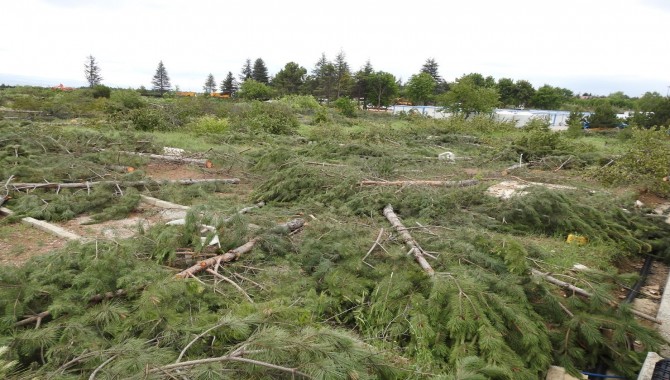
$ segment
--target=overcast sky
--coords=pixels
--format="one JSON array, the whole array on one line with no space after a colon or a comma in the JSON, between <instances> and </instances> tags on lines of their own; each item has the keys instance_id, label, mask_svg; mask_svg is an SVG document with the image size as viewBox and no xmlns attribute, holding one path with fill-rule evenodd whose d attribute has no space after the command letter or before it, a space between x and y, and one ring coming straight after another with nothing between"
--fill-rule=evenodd
<instances>
[{"instance_id":1,"label":"overcast sky","mask_svg":"<svg viewBox=\"0 0 670 380\"><path fill-rule=\"evenodd\" d=\"M331 60L342 49L353 72L370 60L375 70L388 71L404 81L419 71L426 59L432 57L438 62L441 76L450 81L466 73L476 72L496 78L527 79L536 87L546 84L603 95L620 90L633 97L652 90L666 95L670 85L670 0L526 0L394 1L339 0L333 1L277 0L0 0L0 83L79 86L85 84L84 63L90 53L96 58L106 85L117 87L149 87L159 61L163 61L174 86L200 92L209 72L219 84L229 70L238 75L246 58L263 58L272 76L291 60L310 70L323 52Z\"/></svg>"}]
</instances>

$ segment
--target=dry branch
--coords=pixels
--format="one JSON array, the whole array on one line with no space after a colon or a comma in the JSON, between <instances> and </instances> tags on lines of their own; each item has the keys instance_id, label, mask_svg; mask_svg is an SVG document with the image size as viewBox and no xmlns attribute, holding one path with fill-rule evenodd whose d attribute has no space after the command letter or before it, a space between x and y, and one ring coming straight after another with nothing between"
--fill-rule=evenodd
<instances>
[{"instance_id":1,"label":"dry branch","mask_svg":"<svg viewBox=\"0 0 670 380\"><path fill-rule=\"evenodd\" d=\"M244 295L247 300L251 303L254 303L253 300L246 291L239 286L239 285L229 278L211 269L206 269L207 272L222 280L223 280L229 283Z\"/></svg>"},{"instance_id":2,"label":"dry branch","mask_svg":"<svg viewBox=\"0 0 670 380\"><path fill-rule=\"evenodd\" d=\"M201 364L206 364L219 362L232 361L242 362L250 364L268 368L290 373L293 377L298 376L310 379L313 377L296 369L281 366L266 362L241 357L233 354L214 358L200 359L176 363L150 369L147 373L152 373L160 371L166 371L180 368L189 367Z\"/></svg>"},{"instance_id":3,"label":"dry branch","mask_svg":"<svg viewBox=\"0 0 670 380\"><path fill-rule=\"evenodd\" d=\"M156 181L152 180L132 181L104 181L90 182L68 183L53 183L49 182L39 183L16 183L11 185L10 187L15 190L29 189L46 188L54 188L58 189L67 188L88 188L99 185L121 185L127 187L149 186L153 185L176 184L187 185L203 183L218 183L237 184L241 181L237 178L227 178L225 179L191 179L169 180L164 180Z\"/></svg>"},{"instance_id":4,"label":"dry branch","mask_svg":"<svg viewBox=\"0 0 670 380\"><path fill-rule=\"evenodd\" d=\"M202 261L195 265L175 275L178 278L185 278L207 269L219 262L223 263L235 260L245 253L251 251L260 238L257 237L252 239L246 243L221 255L216 256ZM295 219L286 223L279 225L282 228L286 228L289 232L296 231L304 225L304 220L300 219Z\"/></svg>"},{"instance_id":5,"label":"dry branch","mask_svg":"<svg viewBox=\"0 0 670 380\"><path fill-rule=\"evenodd\" d=\"M373 250L378 246L382 247L381 246L380 240L384 232L384 228L381 228L377 237L371 248L370 248L366 254L362 259L362 262L372 267L372 265L371 265L364 260L373 252Z\"/></svg>"},{"instance_id":6,"label":"dry branch","mask_svg":"<svg viewBox=\"0 0 670 380\"><path fill-rule=\"evenodd\" d=\"M477 180L447 181L423 180L394 181L373 181L367 180L360 183L361 186L410 186L414 185L421 186L449 187L466 187L475 185L480 182Z\"/></svg>"},{"instance_id":7,"label":"dry branch","mask_svg":"<svg viewBox=\"0 0 670 380\"><path fill-rule=\"evenodd\" d=\"M165 161L183 163L187 163L199 165L204 166L207 168L212 168L213 166L212 162L207 159L203 159L191 158L175 156L165 155L161 155L149 153L134 152L124 151L118 152L129 155L134 155L146 157L153 159L161 160Z\"/></svg>"},{"instance_id":8,"label":"dry branch","mask_svg":"<svg viewBox=\"0 0 670 380\"><path fill-rule=\"evenodd\" d=\"M560 280L546 273L541 272L535 269L531 269L532 274L544 278L548 282L570 291L581 296L589 298L593 296L593 294L581 288L575 286L566 282ZM654 317L631 308L631 313L639 317L650 321L658 324L662 324L662 321ZM618 307L618 304L611 300L607 302L614 307Z\"/></svg>"},{"instance_id":9,"label":"dry branch","mask_svg":"<svg viewBox=\"0 0 670 380\"><path fill-rule=\"evenodd\" d=\"M417 262L429 276L434 276L434 271L425 258L423 249L419 245L411 236L396 214L394 213L392 205L388 204L383 211L383 215L386 217L402 238L405 244L410 250L410 251L414 256Z\"/></svg>"}]
</instances>

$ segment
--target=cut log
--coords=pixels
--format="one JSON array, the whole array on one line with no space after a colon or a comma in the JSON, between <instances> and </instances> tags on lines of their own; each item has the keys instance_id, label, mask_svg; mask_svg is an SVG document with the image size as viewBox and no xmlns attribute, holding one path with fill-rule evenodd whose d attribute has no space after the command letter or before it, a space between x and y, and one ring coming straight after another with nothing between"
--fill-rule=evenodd
<instances>
[{"instance_id":1,"label":"cut log","mask_svg":"<svg viewBox=\"0 0 670 380\"><path fill-rule=\"evenodd\" d=\"M593 294L581 288L575 286L566 282L560 280L546 273L541 272L535 269L531 269L531 273L544 279L548 282L570 291L581 296L589 298L593 296ZM650 321L658 324L662 324L662 321L654 317L631 308L631 313L639 317ZM615 302L609 299L608 304L614 307L620 306Z\"/></svg>"},{"instance_id":2,"label":"cut log","mask_svg":"<svg viewBox=\"0 0 670 380\"><path fill-rule=\"evenodd\" d=\"M235 260L245 253L247 253L252 250L260 238L257 237L252 239L246 243L221 255L216 256L202 261L195 265L175 275L178 278L186 278L192 276L213 266L218 262L221 263L229 262ZM304 224L304 219L295 219L280 225L278 227L292 232L301 228Z\"/></svg>"},{"instance_id":3,"label":"cut log","mask_svg":"<svg viewBox=\"0 0 670 380\"><path fill-rule=\"evenodd\" d=\"M410 248L410 252L421 267L429 276L433 276L435 274L433 269L424 257L424 251L412 237L398 217L394 212L392 205L388 204L383 211L383 215L386 217L402 238L406 246Z\"/></svg>"},{"instance_id":4,"label":"cut log","mask_svg":"<svg viewBox=\"0 0 670 380\"><path fill-rule=\"evenodd\" d=\"M171 162L186 163L198 165L203 166L207 168L212 168L213 166L212 162L207 159L202 159L183 157L171 155L163 155L148 153L135 152L123 151L119 151L119 153L130 155L134 155L146 157L153 159L167 161Z\"/></svg>"},{"instance_id":5,"label":"cut log","mask_svg":"<svg viewBox=\"0 0 670 380\"><path fill-rule=\"evenodd\" d=\"M166 201L156 198L144 195L140 195L142 201L148 204L158 207L168 209L190 210L190 207Z\"/></svg>"},{"instance_id":6,"label":"cut log","mask_svg":"<svg viewBox=\"0 0 670 380\"><path fill-rule=\"evenodd\" d=\"M399 181L371 181L367 180L360 183L361 186L424 186L447 187L464 187L473 186L479 183L479 180L470 179L472 180L452 181L445 181L423 180Z\"/></svg>"},{"instance_id":7,"label":"cut log","mask_svg":"<svg viewBox=\"0 0 670 380\"><path fill-rule=\"evenodd\" d=\"M216 183L237 184L241 181L237 178L227 178L223 179L191 179L169 180L164 180L156 181L152 180L132 181L104 181L90 182L68 183L53 183L49 182L39 183L16 183L9 186L11 189L18 190L27 189L50 188L56 189L71 188L88 188L101 185L118 185L128 187L148 186L157 185L174 184L187 185L205 183Z\"/></svg>"},{"instance_id":8,"label":"cut log","mask_svg":"<svg viewBox=\"0 0 670 380\"><path fill-rule=\"evenodd\" d=\"M45 221L35 219L31 217L25 217L20 220L24 223L31 226L51 234L55 236L69 240L82 240L82 237L74 233L59 226L49 223ZM6 215L12 215L15 213L9 209L0 206L0 213Z\"/></svg>"}]
</instances>

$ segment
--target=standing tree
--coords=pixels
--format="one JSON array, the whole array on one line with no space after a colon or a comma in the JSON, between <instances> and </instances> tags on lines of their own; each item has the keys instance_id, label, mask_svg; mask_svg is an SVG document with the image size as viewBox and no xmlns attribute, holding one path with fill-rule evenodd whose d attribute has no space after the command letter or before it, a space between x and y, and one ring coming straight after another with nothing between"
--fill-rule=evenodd
<instances>
[{"instance_id":1,"label":"standing tree","mask_svg":"<svg viewBox=\"0 0 670 380\"><path fill-rule=\"evenodd\" d=\"M488 87L478 86L475 82L475 78L471 75L466 75L453 84L448 92L442 95L439 102L450 112L463 114L465 118L469 117L472 113L490 113L499 104L499 95L497 89Z\"/></svg>"},{"instance_id":2,"label":"standing tree","mask_svg":"<svg viewBox=\"0 0 670 380\"><path fill-rule=\"evenodd\" d=\"M439 74L438 70L439 66L437 62L436 62L434 58L428 58L422 67L421 70L422 73L426 73L430 75L435 81L437 83L441 82L443 80L442 79Z\"/></svg>"},{"instance_id":3,"label":"standing tree","mask_svg":"<svg viewBox=\"0 0 670 380\"><path fill-rule=\"evenodd\" d=\"M531 100L535 94L536 90L530 82L526 80L517 80L515 83L515 94L516 106L524 107L530 104Z\"/></svg>"},{"instance_id":4,"label":"standing tree","mask_svg":"<svg viewBox=\"0 0 670 380\"><path fill-rule=\"evenodd\" d=\"M152 88L154 91L158 91L161 96L170 89L171 86L169 76L161 59L158 66L155 74L152 80Z\"/></svg>"},{"instance_id":5,"label":"standing tree","mask_svg":"<svg viewBox=\"0 0 670 380\"><path fill-rule=\"evenodd\" d=\"M235 79L232 73L232 72L229 71L225 79L222 81L221 86L221 93L230 95L232 97L237 91L238 87Z\"/></svg>"},{"instance_id":6,"label":"standing tree","mask_svg":"<svg viewBox=\"0 0 670 380\"><path fill-rule=\"evenodd\" d=\"M369 60L368 60L363 68L362 68L355 74L354 79L354 85L352 93L353 96L363 101L363 108L366 109L368 104L370 85L370 77L374 72L374 70Z\"/></svg>"},{"instance_id":7,"label":"standing tree","mask_svg":"<svg viewBox=\"0 0 670 380\"><path fill-rule=\"evenodd\" d=\"M336 92L336 97L338 98L344 96L348 94L352 85L352 78L348 63L346 61L346 57L344 52L340 51L335 59L334 66L335 70Z\"/></svg>"},{"instance_id":8,"label":"standing tree","mask_svg":"<svg viewBox=\"0 0 670 380\"><path fill-rule=\"evenodd\" d=\"M516 100L516 87L513 80L509 78L500 78L498 81L496 86L500 95L500 106L504 107L510 106L515 107L519 104Z\"/></svg>"},{"instance_id":9,"label":"standing tree","mask_svg":"<svg viewBox=\"0 0 670 380\"><path fill-rule=\"evenodd\" d=\"M434 95L438 95L448 91L449 87L448 83L440 76L438 71L439 67L438 63L436 62L434 58L428 58L424 64L421 69L421 73L425 73L430 75L435 81L435 86L433 92Z\"/></svg>"},{"instance_id":10,"label":"standing tree","mask_svg":"<svg viewBox=\"0 0 670 380\"><path fill-rule=\"evenodd\" d=\"M214 78L213 74L210 73L208 76L204 86L203 87L204 92L209 95L210 94L214 93L216 90L216 82Z\"/></svg>"},{"instance_id":11,"label":"standing tree","mask_svg":"<svg viewBox=\"0 0 670 380\"><path fill-rule=\"evenodd\" d=\"M101 84L102 78L100 74L100 69L95 59L92 55L89 55L86 60L85 67L85 75L90 87Z\"/></svg>"},{"instance_id":12,"label":"standing tree","mask_svg":"<svg viewBox=\"0 0 670 380\"><path fill-rule=\"evenodd\" d=\"M324 52L316 64L312 71L311 84L313 87L313 95L319 99L325 99L326 101L330 101L335 93L336 81L336 68L332 63L328 61Z\"/></svg>"},{"instance_id":13,"label":"standing tree","mask_svg":"<svg viewBox=\"0 0 670 380\"><path fill-rule=\"evenodd\" d=\"M307 71L305 68L294 62L290 62L285 65L285 67L278 72L272 81L272 86L277 90L280 95L298 94L302 88Z\"/></svg>"},{"instance_id":14,"label":"standing tree","mask_svg":"<svg viewBox=\"0 0 670 380\"><path fill-rule=\"evenodd\" d=\"M239 77L240 81L244 82L245 81L252 78L252 72L251 59L247 58L244 65L243 65L241 73Z\"/></svg>"},{"instance_id":15,"label":"standing tree","mask_svg":"<svg viewBox=\"0 0 670 380\"><path fill-rule=\"evenodd\" d=\"M252 73L252 78L256 81L267 85L269 82L269 77L268 70L264 62L261 58L257 58L254 63Z\"/></svg>"},{"instance_id":16,"label":"standing tree","mask_svg":"<svg viewBox=\"0 0 670 380\"><path fill-rule=\"evenodd\" d=\"M537 90L531 99L532 106L539 109L557 109L573 96L570 90L545 84Z\"/></svg>"},{"instance_id":17,"label":"standing tree","mask_svg":"<svg viewBox=\"0 0 670 380\"><path fill-rule=\"evenodd\" d=\"M437 84L434 78L429 74L425 72L421 72L420 74L412 75L406 85L406 91L407 95L414 105L420 104L425 105L432 100L435 88Z\"/></svg>"},{"instance_id":18,"label":"standing tree","mask_svg":"<svg viewBox=\"0 0 670 380\"><path fill-rule=\"evenodd\" d=\"M383 71L379 71L369 76L369 88L372 100L373 99L377 107L387 106L391 104L392 101L398 93L398 85L395 77L391 74Z\"/></svg>"}]
</instances>

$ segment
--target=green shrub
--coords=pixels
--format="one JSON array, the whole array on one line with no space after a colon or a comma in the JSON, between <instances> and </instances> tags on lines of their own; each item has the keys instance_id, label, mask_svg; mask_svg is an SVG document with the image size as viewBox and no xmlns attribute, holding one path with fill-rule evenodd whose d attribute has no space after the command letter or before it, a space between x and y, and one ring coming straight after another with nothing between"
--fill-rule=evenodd
<instances>
[{"instance_id":1,"label":"green shrub","mask_svg":"<svg viewBox=\"0 0 670 380\"><path fill-rule=\"evenodd\" d=\"M357 106L356 102L351 99L342 97L337 99L334 103L334 105L344 116L349 117L356 117Z\"/></svg>"},{"instance_id":2,"label":"green shrub","mask_svg":"<svg viewBox=\"0 0 670 380\"><path fill-rule=\"evenodd\" d=\"M111 93L110 100L123 108L128 109L134 109L141 108L146 106L146 102L137 91L129 89L127 90L115 90Z\"/></svg>"},{"instance_id":3,"label":"green shrub","mask_svg":"<svg viewBox=\"0 0 670 380\"><path fill-rule=\"evenodd\" d=\"M165 114L156 108L149 107L143 108L135 109L130 112L129 117L135 128L142 131L168 130L168 124L166 119L165 121Z\"/></svg>"},{"instance_id":4,"label":"green shrub","mask_svg":"<svg viewBox=\"0 0 670 380\"><path fill-rule=\"evenodd\" d=\"M548 155L556 155L558 149L561 142L560 135L551 131L547 121L540 119L533 119L522 128L523 134L515 140L513 144L518 154L523 154L523 158L527 161L536 160Z\"/></svg>"},{"instance_id":5,"label":"green shrub","mask_svg":"<svg viewBox=\"0 0 670 380\"><path fill-rule=\"evenodd\" d=\"M273 134L291 134L295 132L299 124L296 116L290 107L284 104L261 102L256 101L249 105L241 105L232 110L230 114L231 127L237 130L243 131L254 132L260 131Z\"/></svg>"},{"instance_id":6,"label":"green shrub","mask_svg":"<svg viewBox=\"0 0 670 380\"><path fill-rule=\"evenodd\" d=\"M313 96L309 95L287 95L278 100L279 103L285 104L297 112L305 114L317 111L323 108Z\"/></svg>"},{"instance_id":7,"label":"green shrub","mask_svg":"<svg viewBox=\"0 0 670 380\"><path fill-rule=\"evenodd\" d=\"M92 94L94 98L105 98L109 99L111 94L111 90L109 87L102 85L95 85L92 89Z\"/></svg>"},{"instance_id":8,"label":"green shrub","mask_svg":"<svg viewBox=\"0 0 670 380\"><path fill-rule=\"evenodd\" d=\"M212 117L214 116L202 116L188 123L185 127L188 131L193 133L197 135L208 134L212 134L223 133L227 131L229 127L229 124L227 119Z\"/></svg>"},{"instance_id":9,"label":"green shrub","mask_svg":"<svg viewBox=\"0 0 670 380\"><path fill-rule=\"evenodd\" d=\"M613 159L612 164L602 167L595 173L595 177L607 184L614 185L621 185L634 184L641 186L654 193L664 196L670 195L670 182L662 181L669 173L668 162L670 162L670 139L668 135L669 129L663 128L656 130L650 130L638 128L631 128L627 134L631 135L627 151L623 156Z\"/></svg>"}]
</instances>

